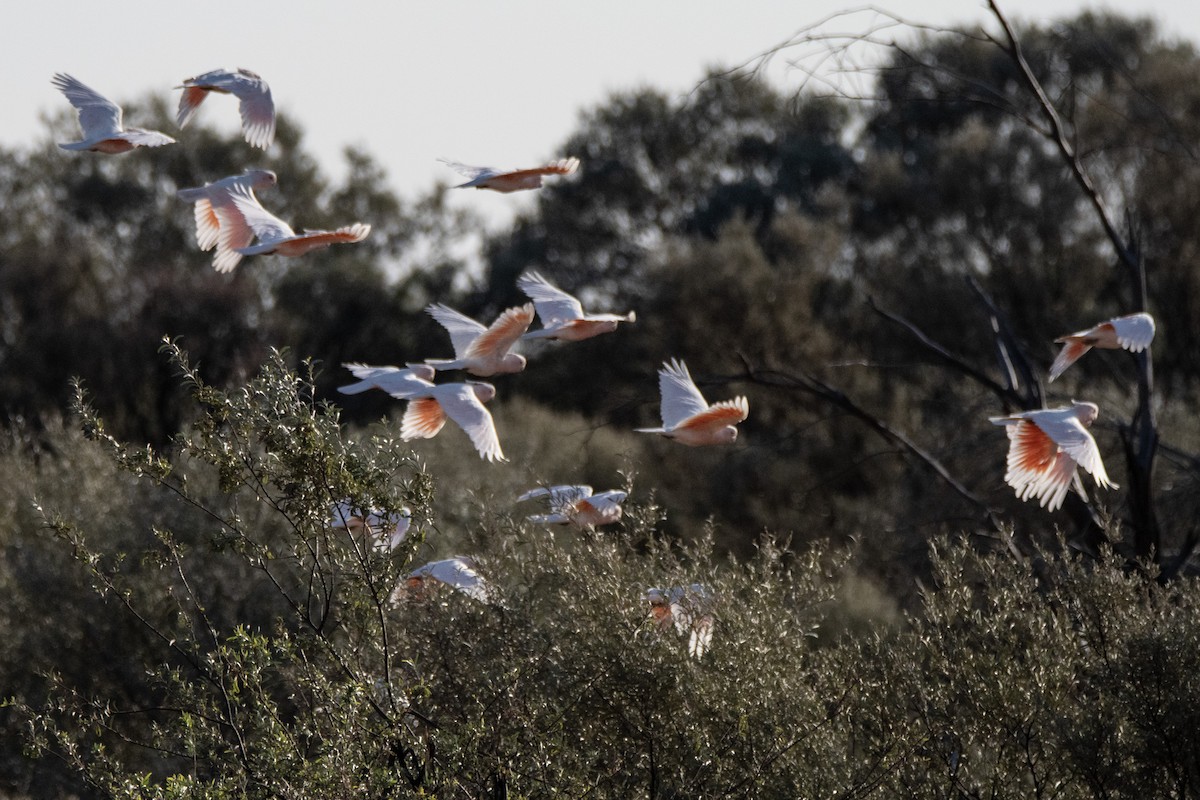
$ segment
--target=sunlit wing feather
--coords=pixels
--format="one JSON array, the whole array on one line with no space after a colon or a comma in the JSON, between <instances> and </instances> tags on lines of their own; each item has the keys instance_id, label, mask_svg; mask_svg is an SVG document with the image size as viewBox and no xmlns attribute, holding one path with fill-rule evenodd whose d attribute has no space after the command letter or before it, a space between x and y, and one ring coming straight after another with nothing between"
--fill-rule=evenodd
<instances>
[{"instance_id":1,"label":"sunlit wing feather","mask_svg":"<svg viewBox=\"0 0 1200 800\"><path fill-rule=\"evenodd\" d=\"M508 309L501 314L492 325L474 339L460 358L482 357L489 355L503 356L516 343L528 328L534 317L534 308L532 304Z\"/></svg>"},{"instance_id":2,"label":"sunlit wing feather","mask_svg":"<svg viewBox=\"0 0 1200 800\"><path fill-rule=\"evenodd\" d=\"M1010 441L1005 480L1016 492L1019 499L1024 500L1036 496L1042 505L1053 511L1060 507L1075 473L1075 462L1065 451L1061 451L1053 439L1036 424L1028 420L1021 420L1005 428Z\"/></svg>"},{"instance_id":3,"label":"sunlit wing feather","mask_svg":"<svg viewBox=\"0 0 1200 800\"><path fill-rule=\"evenodd\" d=\"M250 191L242 187L235 187L230 194L234 204L242 219L242 224L248 227L263 244L295 237L295 232L289 225L266 210L257 200ZM243 235L238 224L236 215L221 215L222 236ZM226 234L227 228L231 233Z\"/></svg>"},{"instance_id":4,"label":"sunlit wing feather","mask_svg":"<svg viewBox=\"0 0 1200 800\"><path fill-rule=\"evenodd\" d=\"M660 409L664 427L672 430L681 423L708 410L709 406L692 379L684 362L674 359L659 370L661 401Z\"/></svg>"},{"instance_id":5,"label":"sunlit wing feather","mask_svg":"<svg viewBox=\"0 0 1200 800\"><path fill-rule=\"evenodd\" d=\"M699 414L694 415L678 423L673 429L705 430L724 427L730 425L735 425L748 418L748 402L746 398L740 396L731 400L718 402Z\"/></svg>"},{"instance_id":6,"label":"sunlit wing feather","mask_svg":"<svg viewBox=\"0 0 1200 800\"><path fill-rule=\"evenodd\" d=\"M202 251L208 251L217 245L219 239L220 227L218 218L213 209L211 201L206 198L201 198L194 203L194 216L196 228L196 237L198 245Z\"/></svg>"},{"instance_id":7,"label":"sunlit wing feather","mask_svg":"<svg viewBox=\"0 0 1200 800\"><path fill-rule=\"evenodd\" d=\"M437 399L430 397L411 398L402 420L401 437L405 442L417 438L431 438L437 435L445 424L446 414Z\"/></svg>"},{"instance_id":8,"label":"sunlit wing feather","mask_svg":"<svg viewBox=\"0 0 1200 800\"><path fill-rule=\"evenodd\" d=\"M584 310L578 299L555 286L539 273L531 271L523 274L517 280L517 287L534 302L538 316L547 327L556 322L566 322L583 318Z\"/></svg>"},{"instance_id":9,"label":"sunlit wing feather","mask_svg":"<svg viewBox=\"0 0 1200 800\"><path fill-rule=\"evenodd\" d=\"M503 171L488 167L473 166L442 158L437 159L462 175L473 181L477 179L497 176L504 173Z\"/></svg>"},{"instance_id":10,"label":"sunlit wing feather","mask_svg":"<svg viewBox=\"0 0 1200 800\"><path fill-rule=\"evenodd\" d=\"M589 497L593 494L592 486L582 485L559 485L550 487L540 487L527 491L517 498L518 502L534 499L547 498L551 508L560 508L565 505L571 505L581 499Z\"/></svg>"},{"instance_id":11,"label":"sunlit wing feather","mask_svg":"<svg viewBox=\"0 0 1200 800\"><path fill-rule=\"evenodd\" d=\"M1118 342L1123 348L1132 352L1139 352L1150 346L1155 335L1155 323L1153 317L1146 313L1139 313L1113 319L1108 323L1113 326Z\"/></svg>"},{"instance_id":12,"label":"sunlit wing feather","mask_svg":"<svg viewBox=\"0 0 1200 800\"><path fill-rule=\"evenodd\" d=\"M173 143L174 139L160 132L141 129L139 128L129 128L118 134L118 137L138 146L151 147L155 147Z\"/></svg>"},{"instance_id":13,"label":"sunlit wing feather","mask_svg":"<svg viewBox=\"0 0 1200 800\"><path fill-rule=\"evenodd\" d=\"M1049 438L1095 479L1096 483L1102 486L1109 486L1110 482L1104 468L1097 444L1091 434L1075 416L1053 417L1043 420L1038 420L1038 424Z\"/></svg>"},{"instance_id":14,"label":"sunlit wing feather","mask_svg":"<svg viewBox=\"0 0 1200 800\"><path fill-rule=\"evenodd\" d=\"M1078 339L1064 337L1061 341L1063 346L1051 366L1049 373L1049 381L1052 382L1057 378L1070 366L1090 350L1091 346Z\"/></svg>"},{"instance_id":15,"label":"sunlit wing feather","mask_svg":"<svg viewBox=\"0 0 1200 800\"><path fill-rule=\"evenodd\" d=\"M260 76L247 70L240 69L235 73L231 73L226 84L231 92L239 99L239 111L242 123L243 135L247 142L264 150L268 148L274 140L275 130L275 107L269 86Z\"/></svg>"},{"instance_id":16,"label":"sunlit wing feather","mask_svg":"<svg viewBox=\"0 0 1200 800\"><path fill-rule=\"evenodd\" d=\"M184 85L177 111L177 127L184 128L188 124L198 108L208 95L208 91L203 88Z\"/></svg>"},{"instance_id":17,"label":"sunlit wing feather","mask_svg":"<svg viewBox=\"0 0 1200 800\"><path fill-rule=\"evenodd\" d=\"M446 384L440 387L437 396L445 414L455 421L467 434L481 456L487 460L505 460L491 414L478 398L470 384Z\"/></svg>"},{"instance_id":18,"label":"sunlit wing feather","mask_svg":"<svg viewBox=\"0 0 1200 800\"><path fill-rule=\"evenodd\" d=\"M608 512L618 507L624 502L627 497L627 493L619 490L612 490L594 494L587 498L585 502L591 505L592 508L602 513Z\"/></svg>"},{"instance_id":19,"label":"sunlit wing feather","mask_svg":"<svg viewBox=\"0 0 1200 800\"><path fill-rule=\"evenodd\" d=\"M344 394L356 394L372 389L379 389L399 399L404 399L412 395L425 392L433 386L430 381L421 377L411 368L400 368L392 366L372 366L359 363L346 363L342 365L350 370L360 380L356 383L339 387L338 391Z\"/></svg>"},{"instance_id":20,"label":"sunlit wing feather","mask_svg":"<svg viewBox=\"0 0 1200 800\"><path fill-rule=\"evenodd\" d=\"M361 223L349 225L332 230L308 230L290 237L290 242L301 243L310 246L310 249L337 243L353 243L363 241L369 234L371 226Z\"/></svg>"},{"instance_id":21,"label":"sunlit wing feather","mask_svg":"<svg viewBox=\"0 0 1200 800\"><path fill-rule=\"evenodd\" d=\"M122 133L123 129L121 108L98 92L68 74L60 73L52 77L52 82L66 97L77 110L79 124L86 139L101 139Z\"/></svg>"},{"instance_id":22,"label":"sunlit wing feather","mask_svg":"<svg viewBox=\"0 0 1200 800\"><path fill-rule=\"evenodd\" d=\"M488 585L471 560L463 557L456 557L423 565L412 572L409 577L422 578L430 578L452 587L481 602L487 602L490 594Z\"/></svg>"},{"instance_id":23,"label":"sunlit wing feather","mask_svg":"<svg viewBox=\"0 0 1200 800\"><path fill-rule=\"evenodd\" d=\"M450 337L457 358L465 358L475 340L486 333L487 329L484 325L449 307L442 304L432 304L424 310L446 329Z\"/></svg>"},{"instance_id":24,"label":"sunlit wing feather","mask_svg":"<svg viewBox=\"0 0 1200 800\"><path fill-rule=\"evenodd\" d=\"M561 175L572 174L577 170L579 163L578 158L568 158L548 163L538 167L518 169L499 173L506 178L518 179L528 176L553 175Z\"/></svg>"},{"instance_id":25,"label":"sunlit wing feather","mask_svg":"<svg viewBox=\"0 0 1200 800\"><path fill-rule=\"evenodd\" d=\"M706 615L693 621L689 634L688 652L691 657L698 659L702 658L711 645L714 623L713 616Z\"/></svg>"}]
</instances>

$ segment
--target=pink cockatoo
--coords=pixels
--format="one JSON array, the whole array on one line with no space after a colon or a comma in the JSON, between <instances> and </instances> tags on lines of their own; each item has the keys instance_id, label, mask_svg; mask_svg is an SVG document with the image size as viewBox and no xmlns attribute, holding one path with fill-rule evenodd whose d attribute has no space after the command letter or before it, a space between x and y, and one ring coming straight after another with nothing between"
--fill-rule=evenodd
<instances>
[{"instance_id":1,"label":"pink cockatoo","mask_svg":"<svg viewBox=\"0 0 1200 800\"><path fill-rule=\"evenodd\" d=\"M411 524L411 511L404 507L398 512L388 514L376 509L363 509L355 506L346 498L334 504L331 510L330 528L344 528L352 533L365 532L374 539L373 549L383 552L391 552L403 542Z\"/></svg>"},{"instance_id":2,"label":"pink cockatoo","mask_svg":"<svg viewBox=\"0 0 1200 800\"><path fill-rule=\"evenodd\" d=\"M110 154L124 153L139 147L156 147L174 143L174 139L158 131L124 127L122 108L70 75L60 73L53 76L52 84L62 92L76 109L83 138L80 142L59 143L59 148L76 151L88 151Z\"/></svg>"},{"instance_id":3,"label":"pink cockatoo","mask_svg":"<svg viewBox=\"0 0 1200 800\"><path fill-rule=\"evenodd\" d=\"M177 124L181 129L185 127L210 92L233 95L238 98L244 140L253 146L266 150L273 143L275 132L275 108L269 85L256 73L243 69L231 70L219 69L186 79L177 88L183 89L177 113Z\"/></svg>"},{"instance_id":4,"label":"pink cockatoo","mask_svg":"<svg viewBox=\"0 0 1200 800\"><path fill-rule=\"evenodd\" d=\"M616 330L619 322L635 322L636 314L632 311L624 315L602 313L598 314L585 313L581 303L577 298L555 286L537 272L530 271L517 278L517 287L533 300L538 315L543 325L541 329L525 333L521 339L549 338L564 341L579 341Z\"/></svg>"},{"instance_id":5,"label":"pink cockatoo","mask_svg":"<svg viewBox=\"0 0 1200 800\"><path fill-rule=\"evenodd\" d=\"M1093 347L1105 349L1125 349L1132 352L1140 352L1150 346L1155 334L1155 322L1150 314L1142 312L1111 319L1086 330L1066 335L1055 340L1064 345L1050 368L1049 381L1053 381L1071 365Z\"/></svg>"},{"instance_id":6,"label":"pink cockatoo","mask_svg":"<svg viewBox=\"0 0 1200 800\"><path fill-rule=\"evenodd\" d=\"M358 382L338 387L338 392L349 395L358 394L371 389L378 389L400 399L406 399L413 391L422 391L434 380L436 372L432 367L424 364L415 364L402 368L391 366L371 366L359 363L344 363L343 366L350 370L354 376L360 379Z\"/></svg>"},{"instance_id":7,"label":"pink cockatoo","mask_svg":"<svg viewBox=\"0 0 1200 800\"><path fill-rule=\"evenodd\" d=\"M700 659L711 645L714 618L711 612L712 598L710 591L702 584L692 584L686 587L674 587L664 590L654 588L647 590L644 596L650 605L650 615L660 631L673 625L679 635L688 635L688 654L694 658Z\"/></svg>"},{"instance_id":8,"label":"pink cockatoo","mask_svg":"<svg viewBox=\"0 0 1200 800\"><path fill-rule=\"evenodd\" d=\"M236 249L249 246L254 237L250 228L244 224L238 225L236 231L225 237L221 237L221 218L217 212L217 208L227 215L235 214L240 216L233 199L234 192L247 192L253 199L254 191L277 185L277 175L271 170L249 169L240 175L231 176L197 187L177 190L177 196L186 201L193 202L197 244L203 252L217 247L212 264L216 271L224 273L233 270L244 256Z\"/></svg>"},{"instance_id":9,"label":"pink cockatoo","mask_svg":"<svg viewBox=\"0 0 1200 800\"><path fill-rule=\"evenodd\" d=\"M469 557L460 556L428 563L411 572L405 579L404 583L393 592L392 601L399 602L406 600L423 600L431 597L437 585L447 585L480 602L485 603L489 602L491 591L489 585L480 573L475 560Z\"/></svg>"},{"instance_id":10,"label":"pink cockatoo","mask_svg":"<svg viewBox=\"0 0 1200 800\"><path fill-rule=\"evenodd\" d=\"M545 524L571 524L583 530L618 522L624 513L621 505L628 495L625 491L613 490L593 494L592 487L584 485L561 485L533 489L516 498L518 502L534 499L546 499L551 513L532 515L527 518L531 522Z\"/></svg>"},{"instance_id":11,"label":"pink cockatoo","mask_svg":"<svg viewBox=\"0 0 1200 800\"><path fill-rule=\"evenodd\" d=\"M483 404L494 398L496 390L492 384L481 382L453 383L437 385L427 382L425 387L405 394L409 403L402 421L401 438L406 441L418 438L432 438L442 429L447 418L454 420L467 434L482 458L489 461L505 461L491 415Z\"/></svg>"},{"instance_id":12,"label":"pink cockatoo","mask_svg":"<svg viewBox=\"0 0 1200 800\"><path fill-rule=\"evenodd\" d=\"M690 446L729 444L736 441L738 432L736 425L748 418L748 401L744 396L710 405L699 391L682 361L674 359L659 371L660 384L662 428L634 429L638 432L656 433Z\"/></svg>"},{"instance_id":13,"label":"pink cockatoo","mask_svg":"<svg viewBox=\"0 0 1200 800\"><path fill-rule=\"evenodd\" d=\"M480 377L521 372L526 367L526 358L510 351L534 319L534 308L532 304L507 309L488 327L443 304L432 304L425 310L449 332L456 359L427 359L425 363L437 370L461 369Z\"/></svg>"},{"instance_id":14,"label":"pink cockatoo","mask_svg":"<svg viewBox=\"0 0 1200 800\"><path fill-rule=\"evenodd\" d=\"M570 175L578 169L579 160L574 157L551 162L545 165L528 169L506 170L484 167L472 166L444 159L438 159L470 180L466 183L460 184L453 188L466 188L489 189L503 193L541 188L543 184L543 176L552 175Z\"/></svg>"},{"instance_id":15,"label":"pink cockatoo","mask_svg":"<svg viewBox=\"0 0 1200 800\"><path fill-rule=\"evenodd\" d=\"M447 418L454 420L467 434L483 459L505 461L492 418L484 404L495 397L494 385L483 382L450 383L438 385L432 383L433 369L426 365L414 365L410 368L376 367L347 362L346 366L360 381L338 388L343 394L356 394L372 389L381 389L396 398L409 401L401 426L401 438L406 441L418 438L432 438L441 431Z\"/></svg>"},{"instance_id":16,"label":"pink cockatoo","mask_svg":"<svg viewBox=\"0 0 1200 800\"><path fill-rule=\"evenodd\" d=\"M259 255L274 254L290 257L296 257L338 243L354 243L363 241L370 232L370 225L358 223L331 231L306 231L299 235L289 226L266 210L250 192L242 187L235 187L229 192L234 206L227 208L213 208L219 219L220 235L219 247L227 246L242 255ZM244 241L249 233L258 238L258 244L247 246L233 246L240 241Z\"/></svg>"},{"instance_id":17,"label":"pink cockatoo","mask_svg":"<svg viewBox=\"0 0 1200 800\"><path fill-rule=\"evenodd\" d=\"M1117 488L1107 476L1096 442L1088 430L1098 415L1098 406L1089 402L1076 402L1071 407L1028 411L1006 416L989 418L993 424L1005 426L1010 442L1005 480L1022 500L1037 496L1041 506L1052 512L1060 507L1070 486L1075 483L1082 493L1076 467L1080 466L1092 475L1098 486Z\"/></svg>"}]
</instances>

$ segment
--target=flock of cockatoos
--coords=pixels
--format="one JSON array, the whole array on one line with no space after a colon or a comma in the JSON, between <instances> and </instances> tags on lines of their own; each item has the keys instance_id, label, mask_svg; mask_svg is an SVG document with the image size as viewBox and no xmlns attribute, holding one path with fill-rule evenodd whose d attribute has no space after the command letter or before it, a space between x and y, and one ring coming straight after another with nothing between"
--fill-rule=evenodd
<instances>
[{"instance_id":1,"label":"flock of cockatoos","mask_svg":"<svg viewBox=\"0 0 1200 800\"><path fill-rule=\"evenodd\" d=\"M623 322L635 322L635 314L586 313L579 300L530 270L519 277L516 285L533 302L506 310L488 327L443 304L432 304L425 310L448 331L454 359L430 358L401 367L345 363L357 381L338 388L347 395L376 388L408 403L400 428L403 440L435 437L449 418L465 431L481 457L489 461L505 461L492 416L484 405L496 395L494 385L481 381L434 383L438 371L460 370L478 378L523 371L527 360L511 350L520 340L545 339L573 342L612 332ZM262 206L254 192L277 184L277 176L269 170L249 169L243 173L177 192L181 199L193 203L197 242L202 251L215 250L212 265L219 273L232 271L244 256L273 254L294 257L335 244L362 242L371 226L359 222L330 231L297 232ZM1101 487L1111 487L1095 441L1088 430L1099 414L1096 404L1076 401L1070 407L1027 411L990 420L1005 427L1010 441L1005 479L1022 500L1035 496L1050 511L1058 509L1071 485L1084 492L1077 469L1081 465ZM750 409L745 396L710 404L701 394L683 361L671 358L659 371L661 427L640 429L691 446L732 444ZM253 71L221 69L184 80L176 119L183 129L210 93L231 94L238 98L244 138L253 146L267 150L275 138L275 109L269 85ZM171 144L176 140L164 133L123 126L122 108L68 74L57 74L51 80L77 110L83 139L59 147L110 154ZM533 488L516 501L539 500L549 512L530 516L530 521L589 529L619 521L626 494L618 490L595 493L588 485ZM1092 347L1139 352L1150 346L1156 329L1151 315L1137 312L1055 340L1064 346L1049 370L1051 382ZM655 619L662 627L672 620L681 632L691 632L690 652L699 656L707 646L712 628L708 591L701 585L646 592ZM500 170L441 160L470 180L454 188L487 189L503 193L541 188L545 176L568 176L579 168L579 159L567 158L529 169ZM491 592L472 558L460 557L425 564L409 575L396 597L427 593L430 581L448 584L486 603ZM334 506L331 526L370 533L378 549L391 550L404 539L410 517L354 508L343 500ZM529 332L536 315L543 327Z\"/></svg>"}]
</instances>

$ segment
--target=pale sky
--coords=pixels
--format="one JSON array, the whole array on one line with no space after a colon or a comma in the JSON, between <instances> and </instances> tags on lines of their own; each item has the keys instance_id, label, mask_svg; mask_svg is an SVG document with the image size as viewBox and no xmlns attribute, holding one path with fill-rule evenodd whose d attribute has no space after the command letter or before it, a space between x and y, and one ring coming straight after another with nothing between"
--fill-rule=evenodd
<instances>
[{"instance_id":1,"label":"pale sky","mask_svg":"<svg viewBox=\"0 0 1200 800\"><path fill-rule=\"evenodd\" d=\"M179 94L171 89L184 78L220 67L244 67L260 73L270 84L278 107L300 120L308 147L332 175L342 175L341 148L359 145L381 162L394 189L410 199L437 181L458 182L458 175L436 161L438 156L485 166L524 167L563 155L555 150L576 127L579 111L602 101L611 91L647 86L683 93L693 88L707 66L741 63L825 16L862 5L844 0L608 0L604 2L511 0L410 2L218 0L186 5L147 0L125 0L115 5L69 1L26 4L0 30L0 57L8 61L5 112L0 118L0 143L12 146L42 133L41 116L67 106L49 80L56 71L69 73L119 103L159 90L174 104ZM1154 16L1169 34L1200 43L1200 5L1191 0L1112 0L1101 7ZM896 0L879 6L910 20L943 26L987 17L983 0ZM1096 5L1075 0L1003 0L1002 7L1010 17L1038 21L1070 15ZM529 198L463 190L454 200L493 219ZM237 111L232 98L214 97L202 106L195 120L237 131ZM836 28L851 32L870 23L870 13L845 18ZM185 147L187 131L165 130ZM780 61L771 73L783 81L787 68Z\"/></svg>"}]
</instances>

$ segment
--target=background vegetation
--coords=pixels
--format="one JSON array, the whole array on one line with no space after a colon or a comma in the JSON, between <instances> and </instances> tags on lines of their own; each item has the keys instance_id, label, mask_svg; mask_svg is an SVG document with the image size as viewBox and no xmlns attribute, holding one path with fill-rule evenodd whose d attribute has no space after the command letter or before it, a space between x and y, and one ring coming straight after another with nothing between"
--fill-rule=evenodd
<instances>
[{"instance_id":1,"label":"background vegetation","mask_svg":"<svg viewBox=\"0 0 1200 800\"><path fill-rule=\"evenodd\" d=\"M469 259L457 243L479 223L442 205L442 189L402 202L368 154L350 151L346 181L333 185L304 151L302 133L285 119L270 155L198 127L178 146L116 159L66 157L51 144L0 153L0 369L3 632L0 785L10 796L696 796L1183 797L1200 793L1197 589L1188 561L1200 536L1193 309L1200 249L1200 58L1144 21L1091 14L1018 33L1026 64L1066 131L1057 141L1007 39L927 30L891 52L868 102L806 93L792 98L745 74L709 76L685 99L646 89L617 95L587 113L560 152L581 158L581 174L539 191L536 206ZM529 370L497 381L496 420L509 465L482 463L455 429L413 447L399 441L395 402L383 395L338 396L345 360L392 364L445 352L448 342L421 309L435 299L484 319L521 300L514 278L529 267L611 311L637 310L638 323L589 343L528 347ZM276 170L281 188L263 203L316 228L354 217L374 226L363 246L331 249L296 263L247 260L232 276L215 274L190 239L191 212L173 192L253 165ZM1072 500L1058 517L1016 499L1002 481L1006 441L986 416L1074 397L1099 403L1098 443L1119 489ZM685 358L710 398L747 393L752 413L735 448L694 451L629 431L657 419L656 367L668 357ZM512 498L547 481L630 489L627 519L600 536L531 528ZM1041 385L1057 336L1146 304L1159 323L1152 359L1105 351L1084 358L1051 388ZM476 556L495 593L486 605L452 592L394 603L391 588L419 562L461 553ZM682 636L649 620L645 590L698 583L712 590L713 645L697 659ZM327 526L330 503L343 497L414 512L414 535L390 556ZM1147 467L1137 459L1146 419L1157 440ZM150 99L142 110L168 128L169 109ZM1145 296L1123 266L1132 252Z\"/></svg>"}]
</instances>

